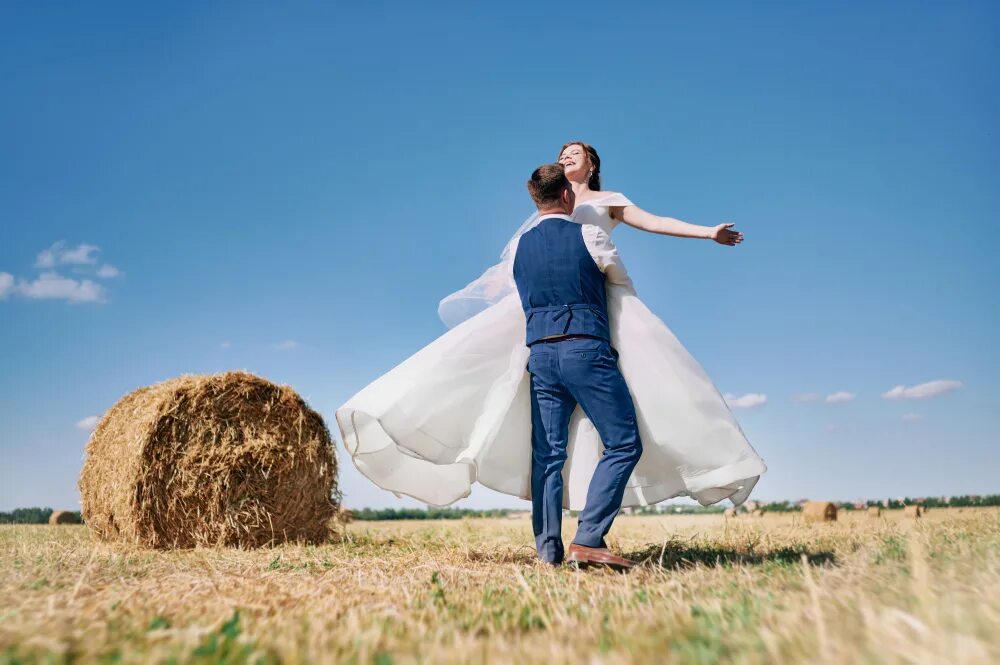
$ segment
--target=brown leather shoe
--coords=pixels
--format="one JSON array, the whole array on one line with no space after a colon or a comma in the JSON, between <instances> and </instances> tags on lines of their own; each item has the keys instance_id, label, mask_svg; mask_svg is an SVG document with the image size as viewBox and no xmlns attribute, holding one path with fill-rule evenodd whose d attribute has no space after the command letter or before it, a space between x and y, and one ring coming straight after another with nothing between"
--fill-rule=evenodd
<instances>
[{"instance_id":1,"label":"brown leather shoe","mask_svg":"<svg viewBox=\"0 0 1000 665\"><path fill-rule=\"evenodd\" d=\"M627 570L633 567L635 563L629 560L617 556L613 554L606 548L593 548L571 543L567 552L566 561L584 565L606 565L615 568Z\"/></svg>"}]
</instances>

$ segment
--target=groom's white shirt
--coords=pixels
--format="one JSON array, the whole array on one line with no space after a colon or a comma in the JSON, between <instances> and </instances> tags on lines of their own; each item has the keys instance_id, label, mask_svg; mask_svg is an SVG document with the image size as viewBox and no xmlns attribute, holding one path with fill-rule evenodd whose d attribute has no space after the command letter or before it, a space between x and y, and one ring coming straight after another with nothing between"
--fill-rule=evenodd
<instances>
[{"instance_id":1,"label":"groom's white shirt","mask_svg":"<svg viewBox=\"0 0 1000 665\"><path fill-rule=\"evenodd\" d=\"M630 293L635 293L634 286L620 257L617 248L611 240L609 234L600 227L592 224L582 224L582 235L586 248L598 267L604 274L608 283L626 287ZM538 223L551 218L564 219L568 221L574 221L566 214L548 214L540 217ZM508 276L516 291L516 284L513 277L513 258L510 263ZM511 257L516 257L517 248L520 238L512 246Z\"/></svg>"}]
</instances>

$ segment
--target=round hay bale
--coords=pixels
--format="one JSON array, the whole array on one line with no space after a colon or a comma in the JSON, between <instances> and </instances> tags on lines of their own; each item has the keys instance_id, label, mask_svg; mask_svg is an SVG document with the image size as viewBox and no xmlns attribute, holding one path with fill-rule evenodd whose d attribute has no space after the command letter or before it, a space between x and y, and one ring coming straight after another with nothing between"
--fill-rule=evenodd
<instances>
[{"instance_id":1,"label":"round hay bale","mask_svg":"<svg viewBox=\"0 0 1000 665\"><path fill-rule=\"evenodd\" d=\"M870 518L880 518L882 514L882 508L878 506L871 506L867 508L866 514Z\"/></svg>"},{"instance_id":2,"label":"round hay bale","mask_svg":"<svg viewBox=\"0 0 1000 665\"><path fill-rule=\"evenodd\" d=\"M49 518L48 524L50 525L80 524L80 520L77 514L71 511L53 511Z\"/></svg>"},{"instance_id":3,"label":"round hay bale","mask_svg":"<svg viewBox=\"0 0 1000 665\"><path fill-rule=\"evenodd\" d=\"M920 505L906 505L903 510L904 517L916 518L920 518L923 512Z\"/></svg>"},{"instance_id":4,"label":"round hay bale","mask_svg":"<svg viewBox=\"0 0 1000 665\"><path fill-rule=\"evenodd\" d=\"M79 482L84 520L100 540L153 548L186 548L200 545L253 547L288 541L320 542L328 538L341 499L337 484L337 464L329 432L322 418L292 390L242 371L211 375L188 375L139 389L122 398L102 418L87 444L83 470Z\"/></svg>"},{"instance_id":5,"label":"round hay bale","mask_svg":"<svg viewBox=\"0 0 1000 665\"><path fill-rule=\"evenodd\" d=\"M805 523L837 521L837 507L834 503L823 501L807 501L802 508L802 515Z\"/></svg>"}]
</instances>

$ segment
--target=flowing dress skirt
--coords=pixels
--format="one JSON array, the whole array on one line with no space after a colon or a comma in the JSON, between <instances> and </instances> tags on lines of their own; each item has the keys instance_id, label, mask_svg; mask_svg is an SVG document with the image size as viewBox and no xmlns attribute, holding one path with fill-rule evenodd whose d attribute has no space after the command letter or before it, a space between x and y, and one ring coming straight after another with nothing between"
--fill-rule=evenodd
<instances>
[{"instance_id":1,"label":"flowing dress skirt","mask_svg":"<svg viewBox=\"0 0 1000 665\"><path fill-rule=\"evenodd\" d=\"M335 412L346 450L360 472L381 488L441 507L469 495L474 482L514 496L530 499L531 431L529 376L526 367L529 350L524 345L525 317L516 292L452 329L363 389ZM766 465L749 443L715 385L667 327L630 290L610 285L607 290L613 345L620 353L619 365L634 400L644 451L628 482L622 507L648 505L676 496L690 496L705 506L728 498L738 504L746 500ZM578 406L571 420L568 457L564 470L564 508L582 510L589 483L604 447L595 429Z\"/></svg>"}]
</instances>

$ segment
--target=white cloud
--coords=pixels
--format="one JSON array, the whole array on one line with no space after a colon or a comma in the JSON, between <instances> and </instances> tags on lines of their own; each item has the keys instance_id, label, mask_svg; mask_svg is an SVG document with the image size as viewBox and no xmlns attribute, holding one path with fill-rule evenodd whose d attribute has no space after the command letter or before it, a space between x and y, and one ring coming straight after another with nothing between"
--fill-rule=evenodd
<instances>
[{"instance_id":1,"label":"white cloud","mask_svg":"<svg viewBox=\"0 0 1000 665\"><path fill-rule=\"evenodd\" d=\"M10 293L14 291L15 283L14 277L10 274L5 272L0 272L0 300L5 299L8 295Z\"/></svg>"},{"instance_id":2,"label":"white cloud","mask_svg":"<svg viewBox=\"0 0 1000 665\"><path fill-rule=\"evenodd\" d=\"M97 270L96 275L102 278L112 278L116 277L120 275L120 271L115 267L109 264L104 264Z\"/></svg>"},{"instance_id":3,"label":"white cloud","mask_svg":"<svg viewBox=\"0 0 1000 665\"><path fill-rule=\"evenodd\" d=\"M738 397L730 393L722 395L731 408L753 408L764 404L767 400L766 394L750 393Z\"/></svg>"},{"instance_id":4,"label":"white cloud","mask_svg":"<svg viewBox=\"0 0 1000 665\"><path fill-rule=\"evenodd\" d=\"M0 272L0 301L12 295L30 299L64 300L73 303L104 302L106 293L104 287L92 280L95 276L101 278L111 278L119 275L120 271L112 265L105 263L98 267L97 255L100 250L98 246L86 243L68 247L63 241L59 241L36 255L35 267L42 270L35 278L16 278L8 273ZM58 266L71 266L72 272L85 274L78 278L66 277L56 270Z\"/></svg>"},{"instance_id":5,"label":"white cloud","mask_svg":"<svg viewBox=\"0 0 1000 665\"><path fill-rule=\"evenodd\" d=\"M39 253L36 258L36 267L43 268L52 268L60 264L91 265L97 263L96 254L99 250L99 246L83 243L75 247L67 248L62 240L55 243L49 248Z\"/></svg>"},{"instance_id":6,"label":"white cloud","mask_svg":"<svg viewBox=\"0 0 1000 665\"><path fill-rule=\"evenodd\" d=\"M919 414L915 413L906 413L901 416L901 420L905 422L913 421L921 419L923 417Z\"/></svg>"},{"instance_id":7,"label":"white cloud","mask_svg":"<svg viewBox=\"0 0 1000 665\"><path fill-rule=\"evenodd\" d=\"M93 431L101 418L98 416L89 416L82 419L74 425L79 429L87 431Z\"/></svg>"},{"instance_id":8,"label":"white cloud","mask_svg":"<svg viewBox=\"0 0 1000 665\"><path fill-rule=\"evenodd\" d=\"M39 253L36 258L35 266L41 268L51 268L55 266L57 262L55 252L51 249L46 249ZM59 244L58 242L53 247Z\"/></svg>"},{"instance_id":9,"label":"white cloud","mask_svg":"<svg viewBox=\"0 0 1000 665\"><path fill-rule=\"evenodd\" d=\"M273 348L277 350L284 351L295 349L299 346L298 342L291 340L285 340L277 344L275 344Z\"/></svg>"},{"instance_id":10,"label":"white cloud","mask_svg":"<svg viewBox=\"0 0 1000 665\"><path fill-rule=\"evenodd\" d=\"M882 397L886 399L920 399L934 397L964 386L960 381L952 380L936 380L909 387L898 385L883 394Z\"/></svg>"},{"instance_id":11,"label":"white cloud","mask_svg":"<svg viewBox=\"0 0 1000 665\"><path fill-rule=\"evenodd\" d=\"M845 391L840 391L826 396L825 401L828 403L838 403L851 401L855 398L855 394Z\"/></svg>"},{"instance_id":12,"label":"white cloud","mask_svg":"<svg viewBox=\"0 0 1000 665\"><path fill-rule=\"evenodd\" d=\"M793 395L792 400L799 402L810 402L818 400L820 396L816 393L800 393Z\"/></svg>"},{"instance_id":13,"label":"white cloud","mask_svg":"<svg viewBox=\"0 0 1000 665\"><path fill-rule=\"evenodd\" d=\"M96 264L96 256L94 256L99 249L96 245L82 244L77 247L67 250L61 255L60 262L67 264Z\"/></svg>"},{"instance_id":14,"label":"white cloud","mask_svg":"<svg viewBox=\"0 0 1000 665\"><path fill-rule=\"evenodd\" d=\"M99 285L86 279L80 281L62 276L54 272L44 272L36 279L32 281L19 280L15 289L18 294L31 299L62 299L75 303L104 301L104 289Z\"/></svg>"}]
</instances>

